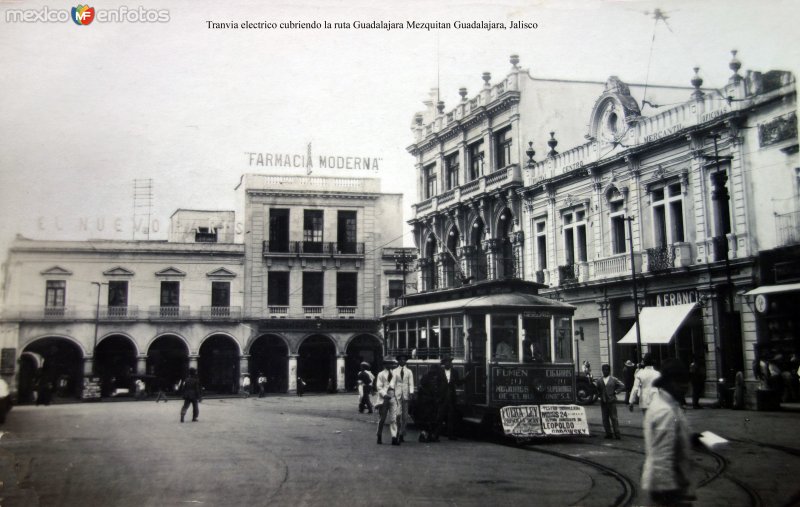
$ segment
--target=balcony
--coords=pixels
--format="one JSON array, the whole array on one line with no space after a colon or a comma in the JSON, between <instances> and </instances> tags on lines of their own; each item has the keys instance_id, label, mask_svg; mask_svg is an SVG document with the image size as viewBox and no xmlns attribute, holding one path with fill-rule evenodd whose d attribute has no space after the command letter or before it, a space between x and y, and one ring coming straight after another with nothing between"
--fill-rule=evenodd
<instances>
[{"instance_id":1,"label":"balcony","mask_svg":"<svg viewBox=\"0 0 800 507\"><path fill-rule=\"evenodd\" d=\"M365 248L365 244L362 242L336 242L331 244L331 251L333 255L364 255Z\"/></svg>"},{"instance_id":2,"label":"balcony","mask_svg":"<svg viewBox=\"0 0 800 507\"><path fill-rule=\"evenodd\" d=\"M350 318L354 317L357 311L357 306L337 306L337 312L340 318L344 318L349 316Z\"/></svg>"},{"instance_id":3,"label":"balcony","mask_svg":"<svg viewBox=\"0 0 800 507\"><path fill-rule=\"evenodd\" d=\"M184 320L190 318L190 308L187 306L150 306L149 318L153 320Z\"/></svg>"},{"instance_id":4,"label":"balcony","mask_svg":"<svg viewBox=\"0 0 800 507\"><path fill-rule=\"evenodd\" d=\"M796 211L783 214L775 214L776 233L777 245L779 247L795 245L800 243L800 211Z\"/></svg>"},{"instance_id":5,"label":"balcony","mask_svg":"<svg viewBox=\"0 0 800 507\"><path fill-rule=\"evenodd\" d=\"M296 242L282 241L262 241L262 253L264 256L271 255L281 255L294 254L296 251Z\"/></svg>"},{"instance_id":6,"label":"balcony","mask_svg":"<svg viewBox=\"0 0 800 507\"><path fill-rule=\"evenodd\" d=\"M242 315L241 307L237 306L203 306L201 309L201 318L204 320L240 320Z\"/></svg>"},{"instance_id":7,"label":"balcony","mask_svg":"<svg viewBox=\"0 0 800 507\"><path fill-rule=\"evenodd\" d=\"M262 255L265 257L274 257L301 256L323 256L354 255L363 256L365 251L365 243L361 242L324 242L302 241L276 242L263 241L262 244Z\"/></svg>"},{"instance_id":8,"label":"balcony","mask_svg":"<svg viewBox=\"0 0 800 507\"><path fill-rule=\"evenodd\" d=\"M323 306L303 306L303 312L306 318L323 318Z\"/></svg>"},{"instance_id":9,"label":"balcony","mask_svg":"<svg viewBox=\"0 0 800 507\"><path fill-rule=\"evenodd\" d=\"M138 318L138 306L104 306L100 308L99 318L103 320L134 320Z\"/></svg>"},{"instance_id":10,"label":"balcony","mask_svg":"<svg viewBox=\"0 0 800 507\"><path fill-rule=\"evenodd\" d=\"M298 243L299 247L298 254L326 254L330 253L330 243L311 241L303 241Z\"/></svg>"},{"instance_id":11,"label":"balcony","mask_svg":"<svg viewBox=\"0 0 800 507\"><path fill-rule=\"evenodd\" d=\"M560 285L578 283L578 279L579 269L577 264L566 264L558 267Z\"/></svg>"},{"instance_id":12,"label":"balcony","mask_svg":"<svg viewBox=\"0 0 800 507\"><path fill-rule=\"evenodd\" d=\"M665 271L675 267L675 249L671 244L658 247L646 249L647 261L647 270L650 272L654 272Z\"/></svg>"}]
</instances>

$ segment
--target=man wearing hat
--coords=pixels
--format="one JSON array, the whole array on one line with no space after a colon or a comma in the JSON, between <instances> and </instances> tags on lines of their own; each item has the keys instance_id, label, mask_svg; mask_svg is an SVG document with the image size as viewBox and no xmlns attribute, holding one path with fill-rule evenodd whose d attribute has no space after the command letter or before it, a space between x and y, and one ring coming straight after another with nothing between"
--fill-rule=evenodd
<instances>
[{"instance_id":1,"label":"man wearing hat","mask_svg":"<svg viewBox=\"0 0 800 507\"><path fill-rule=\"evenodd\" d=\"M380 405L380 417L377 435L377 443L382 445L382 435L384 426L388 416L392 441L392 445L401 445L397 436L397 402L395 394L396 386L396 381L392 370L397 364L394 358L387 356L383 362L384 370L379 373L376 379L376 386L378 393Z\"/></svg>"},{"instance_id":2,"label":"man wearing hat","mask_svg":"<svg viewBox=\"0 0 800 507\"><path fill-rule=\"evenodd\" d=\"M393 372L396 382L396 396L398 404L398 424L399 440L402 444L404 440L409 411L409 404L413 395L415 390L414 379L414 374L406 365L408 358L407 354L398 354L397 359L399 366Z\"/></svg>"},{"instance_id":3,"label":"man wearing hat","mask_svg":"<svg viewBox=\"0 0 800 507\"><path fill-rule=\"evenodd\" d=\"M368 413L373 413L373 408L370 398L375 376L369 371L370 365L368 362L360 362L360 371L357 378L359 385L359 404L358 408L360 413L364 412L365 408L368 409Z\"/></svg>"},{"instance_id":4,"label":"man wearing hat","mask_svg":"<svg viewBox=\"0 0 800 507\"><path fill-rule=\"evenodd\" d=\"M458 372L452 368L452 357L446 356L441 359L441 363L444 369L444 375L447 385L446 394L440 410L439 422L446 422L446 435L451 440L457 440L455 429L456 415L456 387L464 382L459 377Z\"/></svg>"},{"instance_id":5,"label":"man wearing hat","mask_svg":"<svg viewBox=\"0 0 800 507\"><path fill-rule=\"evenodd\" d=\"M195 422L198 420L199 412L198 402L202 400L202 393L200 384L197 376L197 372L195 368L189 368L188 373L188 377L182 384L184 404L183 405L180 414L180 422L183 423L187 411L190 404L192 405L193 413L192 421Z\"/></svg>"}]
</instances>

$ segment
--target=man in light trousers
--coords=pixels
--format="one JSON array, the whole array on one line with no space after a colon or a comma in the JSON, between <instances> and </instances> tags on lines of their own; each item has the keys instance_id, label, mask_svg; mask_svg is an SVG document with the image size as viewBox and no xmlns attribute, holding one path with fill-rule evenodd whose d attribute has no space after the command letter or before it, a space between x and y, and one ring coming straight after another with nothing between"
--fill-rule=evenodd
<instances>
[{"instance_id":1,"label":"man in light trousers","mask_svg":"<svg viewBox=\"0 0 800 507\"><path fill-rule=\"evenodd\" d=\"M409 416L409 405L415 390L414 379L414 373L405 365L409 356L402 354L397 356L399 367L394 370L393 374L396 384L396 396L398 408L398 438L401 443L404 441L406 427Z\"/></svg>"}]
</instances>

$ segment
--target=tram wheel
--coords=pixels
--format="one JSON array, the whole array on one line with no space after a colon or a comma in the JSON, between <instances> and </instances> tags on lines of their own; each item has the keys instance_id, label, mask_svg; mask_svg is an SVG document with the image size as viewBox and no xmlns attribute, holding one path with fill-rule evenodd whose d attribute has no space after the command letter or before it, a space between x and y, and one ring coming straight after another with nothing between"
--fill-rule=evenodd
<instances>
[{"instance_id":1,"label":"tram wheel","mask_svg":"<svg viewBox=\"0 0 800 507\"><path fill-rule=\"evenodd\" d=\"M576 388L576 400L578 404L583 405L589 405L593 403L596 399L596 393L586 386L578 385Z\"/></svg>"}]
</instances>

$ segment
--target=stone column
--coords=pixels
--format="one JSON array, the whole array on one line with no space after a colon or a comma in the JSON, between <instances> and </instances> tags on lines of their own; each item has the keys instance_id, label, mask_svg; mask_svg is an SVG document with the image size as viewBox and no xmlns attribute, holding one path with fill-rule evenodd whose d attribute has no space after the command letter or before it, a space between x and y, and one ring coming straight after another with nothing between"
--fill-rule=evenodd
<instances>
[{"instance_id":1,"label":"stone column","mask_svg":"<svg viewBox=\"0 0 800 507\"><path fill-rule=\"evenodd\" d=\"M489 239L482 242L482 247L486 253L487 263L487 280L492 280L496 279L497 272L496 265L497 258L496 254L497 246L497 239Z\"/></svg>"},{"instance_id":2,"label":"stone column","mask_svg":"<svg viewBox=\"0 0 800 507\"><path fill-rule=\"evenodd\" d=\"M296 393L297 389L297 362L298 354L290 354L288 357L288 393Z\"/></svg>"},{"instance_id":3,"label":"stone column","mask_svg":"<svg viewBox=\"0 0 800 507\"><path fill-rule=\"evenodd\" d=\"M189 357L189 367L197 369L198 365L198 354L190 354Z\"/></svg>"},{"instance_id":4,"label":"stone column","mask_svg":"<svg viewBox=\"0 0 800 507\"><path fill-rule=\"evenodd\" d=\"M138 375L143 375L147 374L146 368L147 362L147 356L145 355L140 355L138 356L137 357L137 364L136 371Z\"/></svg>"},{"instance_id":5,"label":"stone column","mask_svg":"<svg viewBox=\"0 0 800 507\"><path fill-rule=\"evenodd\" d=\"M94 361L93 357L84 357L83 362L83 376L92 376L94 369Z\"/></svg>"},{"instance_id":6,"label":"stone column","mask_svg":"<svg viewBox=\"0 0 800 507\"><path fill-rule=\"evenodd\" d=\"M345 392L345 355L338 355L336 361L336 380L337 392Z\"/></svg>"},{"instance_id":7,"label":"stone column","mask_svg":"<svg viewBox=\"0 0 800 507\"><path fill-rule=\"evenodd\" d=\"M240 376L244 374L249 374L249 363L250 355L242 354L239 359L239 372Z\"/></svg>"}]
</instances>

